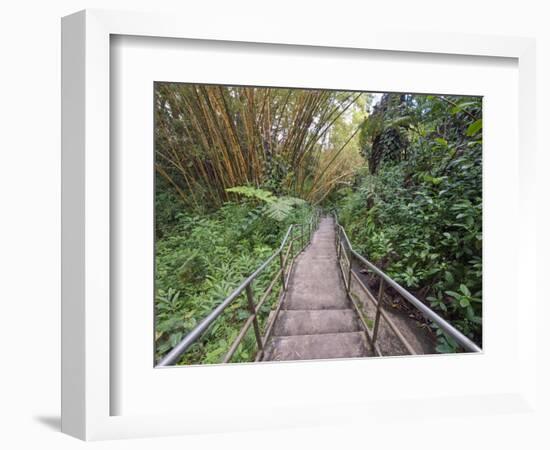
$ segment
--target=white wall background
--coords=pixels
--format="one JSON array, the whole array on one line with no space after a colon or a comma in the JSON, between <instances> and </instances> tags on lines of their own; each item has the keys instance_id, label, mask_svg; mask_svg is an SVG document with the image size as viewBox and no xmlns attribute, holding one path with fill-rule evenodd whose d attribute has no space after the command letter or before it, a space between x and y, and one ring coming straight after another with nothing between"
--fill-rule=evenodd
<instances>
[{"instance_id":1,"label":"white wall background","mask_svg":"<svg viewBox=\"0 0 550 450\"><path fill-rule=\"evenodd\" d=\"M460 2L369 0L308 1L284 0L262 2L198 0L193 2L153 0L68 0L46 1L21 0L3 4L0 16L0 187L2 207L0 222L0 341L2 345L0 381L0 448L47 448L70 449L91 445L97 448L151 448L157 445L192 448L301 448L385 447L466 449L473 448L549 448L550 438L546 432L550 418L508 415L437 420L425 423L402 421L373 429L367 423L360 429L343 426L223 435L193 436L155 440L105 442L85 444L59 433L60 259L60 17L84 8L126 9L148 11L166 10L195 15L207 25L212 15L225 17L237 27L251 20L288 27L319 27L329 33L345 33L349 27L383 28L387 26L413 30L444 31L537 37L538 51L539 232L537 269L542 283L547 277L549 266L543 259L544 250L548 251L549 207L549 149L544 135L550 123L550 114L544 106L550 104L550 13L544 10L545 3L533 0L514 1L464 0ZM540 364L541 400L547 411L550 405L548 360L550 354L548 324L549 307L542 302L550 298L540 290L538 311L533 313L539 329Z\"/></svg>"}]
</instances>

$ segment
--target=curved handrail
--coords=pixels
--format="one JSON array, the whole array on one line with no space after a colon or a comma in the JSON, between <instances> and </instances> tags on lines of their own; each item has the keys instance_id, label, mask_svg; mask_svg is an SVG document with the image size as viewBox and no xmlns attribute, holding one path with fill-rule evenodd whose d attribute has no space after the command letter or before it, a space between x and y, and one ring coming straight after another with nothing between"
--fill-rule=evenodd
<instances>
[{"instance_id":1,"label":"curved handrail","mask_svg":"<svg viewBox=\"0 0 550 450\"><path fill-rule=\"evenodd\" d=\"M296 227L301 225L302 229L304 224L291 224L288 228L279 248L269 257L227 297L205 318L191 331L166 355L157 363L156 367L163 367L175 364L193 343L199 339L210 326L236 298L238 298L277 256L280 255L288 241L292 231ZM308 224L309 228L318 217L318 210L312 216Z\"/></svg>"},{"instance_id":2,"label":"curved handrail","mask_svg":"<svg viewBox=\"0 0 550 450\"><path fill-rule=\"evenodd\" d=\"M333 212L336 224L342 235L351 254L360 261L367 266L401 295L406 300L415 307L427 318L438 325L443 331L465 349L471 352L482 352L481 348L462 333L409 292L398 283L356 251L353 248L345 230L342 225L338 222L337 214Z\"/></svg>"}]
</instances>

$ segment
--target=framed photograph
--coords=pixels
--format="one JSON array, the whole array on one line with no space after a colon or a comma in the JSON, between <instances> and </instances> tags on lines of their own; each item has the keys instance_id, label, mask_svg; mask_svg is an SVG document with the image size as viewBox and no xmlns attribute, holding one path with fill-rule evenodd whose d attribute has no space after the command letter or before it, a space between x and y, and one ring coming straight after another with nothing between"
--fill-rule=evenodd
<instances>
[{"instance_id":1,"label":"framed photograph","mask_svg":"<svg viewBox=\"0 0 550 450\"><path fill-rule=\"evenodd\" d=\"M393 415L390 405L400 402L400 414L421 415L436 407L441 415L493 414L503 409L522 414L534 399L535 356L526 344L536 336L528 313L537 296L524 295L529 275L522 262L535 245L529 237L534 225L525 201L533 159L534 43L529 39L445 34L353 31L344 37L225 27L208 32L191 18L93 10L64 17L62 24L63 185L62 431L89 440L308 425Z\"/></svg>"}]
</instances>

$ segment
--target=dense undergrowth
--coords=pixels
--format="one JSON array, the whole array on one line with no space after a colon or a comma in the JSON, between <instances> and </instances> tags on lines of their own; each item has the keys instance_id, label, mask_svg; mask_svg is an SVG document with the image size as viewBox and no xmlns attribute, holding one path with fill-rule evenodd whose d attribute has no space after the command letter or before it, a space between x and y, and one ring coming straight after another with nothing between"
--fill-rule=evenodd
<instances>
[{"instance_id":1,"label":"dense undergrowth","mask_svg":"<svg viewBox=\"0 0 550 450\"><path fill-rule=\"evenodd\" d=\"M167 84L156 86L156 268L155 335L157 361L173 347L277 249L289 225L309 221L315 205L338 212L355 248L476 342L482 344L482 124L481 99L471 97L383 94L372 109L373 95L353 93ZM179 364L219 363L249 316L245 295L241 295L182 357ZM257 349L252 327L231 361L253 361ZM257 300L278 269L277 260L252 285ZM279 295L279 282L258 315L262 328ZM457 352L456 344L436 328L438 352Z\"/></svg>"},{"instance_id":2,"label":"dense undergrowth","mask_svg":"<svg viewBox=\"0 0 550 450\"><path fill-rule=\"evenodd\" d=\"M376 130L365 129L364 140L365 157L372 163L358 174L354 185L335 193L332 199L356 249L366 255L397 281L423 299L435 310L471 338L481 344L482 254L482 222L481 99L457 98L451 103L435 97L400 98L396 96L386 96L371 117L383 121ZM438 352L456 351L455 343L439 332Z\"/></svg>"},{"instance_id":3,"label":"dense undergrowth","mask_svg":"<svg viewBox=\"0 0 550 450\"><path fill-rule=\"evenodd\" d=\"M278 221L267 214L264 203L255 198L245 200L240 203L230 202L211 212L187 212L176 196L167 193L157 197L156 292L156 351L157 359L171 349L265 260L278 248L290 224L304 222L310 219L311 209L307 204L292 207ZM180 363L218 363L225 354L249 315L245 296L241 295L238 300L232 303L202 338L185 353ZM251 329L231 361L248 361L254 357L256 350L256 342ZM279 267L277 258L252 285L256 300L266 288ZM260 325L265 327L265 321L280 291L280 286L278 282L260 312Z\"/></svg>"}]
</instances>

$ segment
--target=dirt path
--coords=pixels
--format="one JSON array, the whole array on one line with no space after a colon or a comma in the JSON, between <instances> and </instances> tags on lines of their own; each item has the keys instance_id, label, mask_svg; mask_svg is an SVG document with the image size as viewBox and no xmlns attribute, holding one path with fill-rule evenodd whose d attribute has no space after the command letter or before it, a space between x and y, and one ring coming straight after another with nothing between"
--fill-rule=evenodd
<instances>
[{"instance_id":1,"label":"dirt path","mask_svg":"<svg viewBox=\"0 0 550 450\"><path fill-rule=\"evenodd\" d=\"M407 310L403 310L398 307L400 303L392 303L390 295L386 294L385 298L384 309L389 318L411 345L417 354L431 354L436 353L435 348L435 339L433 334L425 323L419 320ZM384 355L392 356L409 354L405 348L392 331L387 323L382 319L379 329L379 336L378 343ZM360 287L356 279L352 280L352 293L361 303L369 324L374 322L376 307L365 292ZM353 269L355 274L361 279L364 285L368 287L372 296L376 297L378 290L378 284L374 285L367 275L361 272L362 268L354 265Z\"/></svg>"}]
</instances>

